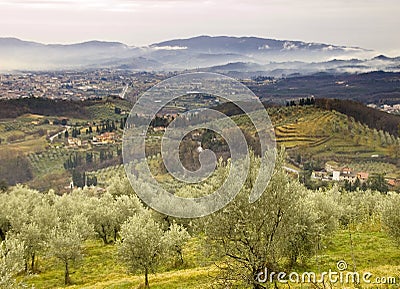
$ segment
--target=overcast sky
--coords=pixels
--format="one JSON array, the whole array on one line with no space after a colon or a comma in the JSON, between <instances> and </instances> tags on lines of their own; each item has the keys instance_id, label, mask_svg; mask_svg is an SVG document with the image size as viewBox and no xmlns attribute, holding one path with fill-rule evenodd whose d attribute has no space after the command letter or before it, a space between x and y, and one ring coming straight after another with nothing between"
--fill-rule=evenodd
<instances>
[{"instance_id":1,"label":"overcast sky","mask_svg":"<svg viewBox=\"0 0 400 289\"><path fill-rule=\"evenodd\" d=\"M238 1L228 0L47 0L0 0L0 37L13 37L47 43L71 43L96 39L98 40L119 41L131 45L145 45L174 38L184 38L201 35L258 36L262 37L327 43L331 44L355 46L372 49L392 55L396 53L400 55L400 4L399 0L245 0Z\"/></svg>"}]
</instances>

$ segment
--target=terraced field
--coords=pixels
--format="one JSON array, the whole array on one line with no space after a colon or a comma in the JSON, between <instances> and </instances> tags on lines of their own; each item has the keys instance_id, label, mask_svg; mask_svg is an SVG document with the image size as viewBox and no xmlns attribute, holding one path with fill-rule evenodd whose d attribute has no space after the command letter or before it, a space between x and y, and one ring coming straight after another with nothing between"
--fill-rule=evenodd
<instances>
[{"instance_id":1,"label":"terraced field","mask_svg":"<svg viewBox=\"0 0 400 289\"><path fill-rule=\"evenodd\" d=\"M303 146L318 146L328 141L331 136L331 123L336 116L333 112L327 111L314 111L313 113L301 115L301 116L293 121L276 127L275 130L276 140L278 144L282 144L287 148L291 148Z\"/></svg>"},{"instance_id":2,"label":"terraced field","mask_svg":"<svg viewBox=\"0 0 400 289\"><path fill-rule=\"evenodd\" d=\"M277 144L285 146L289 151L296 152L307 157L316 158L324 160L334 159L347 162L371 161L373 156L381 158L390 156L389 147L400 144L400 140L395 138L384 132L371 129L353 119L334 111L328 111L317 109L313 107L304 107L302 108L285 108L280 111L281 117L272 115L272 120L275 125L275 132Z\"/></svg>"}]
</instances>

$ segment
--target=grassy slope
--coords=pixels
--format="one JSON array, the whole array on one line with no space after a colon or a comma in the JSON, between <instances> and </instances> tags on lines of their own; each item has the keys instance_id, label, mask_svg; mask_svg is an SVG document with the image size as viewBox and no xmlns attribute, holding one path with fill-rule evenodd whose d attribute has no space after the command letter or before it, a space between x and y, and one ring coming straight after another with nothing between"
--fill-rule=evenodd
<instances>
[{"instance_id":1,"label":"grassy slope","mask_svg":"<svg viewBox=\"0 0 400 289\"><path fill-rule=\"evenodd\" d=\"M32 284L37 288L89 288L93 289L106 288L135 288L144 282L143 276L138 273L136 275L128 274L126 269L123 265L119 263L116 254L116 247L113 245L104 245L99 241L88 241L85 246L85 256L83 260L72 267L71 276L74 284L70 286L63 286L63 267L57 260L51 259L41 258L39 262L39 269L42 273L26 277L26 283ZM197 252L200 251L198 242L193 238L187 246L184 253L185 264L179 269L173 268L172 263L166 265L155 274L150 275L150 283L152 288L201 288L201 285L210 281L208 274L213 270L210 266L211 262Z\"/></svg>"},{"instance_id":2,"label":"grassy slope","mask_svg":"<svg viewBox=\"0 0 400 289\"><path fill-rule=\"evenodd\" d=\"M37 133L40 129L51 131L57 129L50 125L40 124L34 124L34 122L43 122L43 116L33 115L25 115L20 117L13 120L0 120L0 137L2 140L0 145L0 149L3 151L8 150L12 152L25 154L45 150L46 145L46 141L45 136L41 136Z\"/></svg>"},{"instance_id":3,"label":"grassy slope","mask_svg":"<svg viewBox=\"0 0 400 289\"><path fill-rule=\"evenodd\" d=\"M349 265L348 270L353 271L354 259L357 271L361 274L369 271L373 274L372 281L376 277L395 277L400 285L400 249L383 231L371 232L361 231L352 233L353 251L351 250L350 235L348 231L338 231L318 256L318 260L314 257L307 262L307 266L298 266L295 271L301 273L305 271L313 271L317 272L328 271L329 269L336 270L336 263L342 259ZM26 282L34 285L37 289L56 288L85 288L89 289L112 288L138 288L143 282L143 277L139 275L130 275L126 273L126 269L117 261L115 246L111 245L104 246L98 241L91 241L86 244L85 257L81 264L72 268L72 279L75 285L63 286L63 275L62 266L53 259L41 259L39 266L43 273L27 277ZM180 270L168 268L161 269L162 272L150 275L150 282L151 288L159 289L180 288L184 289L206 288L212 281L209 276L214 270L211 262L204 259L206 257L200 255L196 242L192 240L188 245L185 251L186 264ZM333 288L354 288L344 286L342 287L337 284ZM394 286L383 286L377 288L398 288ZM287 286L280 285L280 288L287 288ZM309 288L306 284L301 288Z\"/></svg>"}]
</instances>

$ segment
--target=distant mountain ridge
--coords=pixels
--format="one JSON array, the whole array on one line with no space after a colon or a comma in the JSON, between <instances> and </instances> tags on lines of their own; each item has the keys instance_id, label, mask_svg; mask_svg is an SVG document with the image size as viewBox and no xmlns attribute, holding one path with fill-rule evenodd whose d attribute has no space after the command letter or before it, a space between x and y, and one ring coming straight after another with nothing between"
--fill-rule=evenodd
<instances>
[{"instance_id":1,"label":"distant mountain ridge","mask_svg":"<svg viewBox=\"0 0 400 289\"><path fill-rule=\"evenodd\" d=\"M368 51L358 47L351 47L337 46L319 43L308 43L300 41L279 40L254 37L238 37L218 36L214 37L208 36L199 36L187 39L177 39L163 42L151 45L150 47L185 47L190 50L214 53L219 53L229 51L238 53L260 51L264 52L277 50L281 51L298 50L304 49L313 50L324 50L328 51L335 50L342 50L351 49L353 50Z\"/></svg>"},{"instance_id":2,"label":"distant mountain ridge","mask_svg":"<svg viewBox=\"0 0 400 289\"><path fill-rule=\"evenodd\" d=\"M1 38L0 36L0 46L21 46L19 47L27 46L50 47L76 47L95 46L99 47L122 46L126 47L128 46L124 44L119 42L115 42L101 41L95 40L87 41L79 43L67 44L44 44L37 42L31 41L27 41L12 37L5 37Z\"/></svg>"},{"instance_id":3,"label":"distant mountain ridge","mask_svg":"<svg viewBox=\"0 0 400 289\"><path fill-rule=\"evenodd\" d=\"M309 43L301 41L281 40L253 37L209 36L198 36L193 38L183 39L175 39L161 42L142 47L131 46L118 42L111 42L94 40L75 44L44 44L12 38L0 38L0 71L25 70L54 70L107 68L152 71L190 70L197 69L226 72L233 71L244 74L263 72L273 75L299 73L313 73L321 71L338 72L363 72L376 70L399 71L400 67L400 58L389 58L367 49L318 43Z\"/></svg>"}]
</instances>

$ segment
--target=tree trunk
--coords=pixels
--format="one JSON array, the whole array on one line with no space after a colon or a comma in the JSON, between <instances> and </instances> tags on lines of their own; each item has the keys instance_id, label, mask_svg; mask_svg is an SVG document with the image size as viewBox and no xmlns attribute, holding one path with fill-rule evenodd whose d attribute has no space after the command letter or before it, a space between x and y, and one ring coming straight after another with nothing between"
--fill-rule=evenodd
<instances>
[{"instance_id":1,"label":"tree trunk","mask_svg":"<svg viewBox=\"0 0 400 289\"><path fill-rule=\"evenodd\" d=\"M118 242L117 241L117 237L118 231L115 227L114 230L114 243Z\"/></svg>"},{"instance_id":2,"label":"tree trunk","mask_svg":"<svg viewBox=\"0 0 400 289\"><path fill-rule=\"evenodd\" d=\"M2 229L0 229L0 241L4 241L5 239L5 231L4 233Z\"/></svg>"},{"instance_id":3,"label":"tree trunk","mask_svg":"<svg viewBox=\"0 0 400 289\"><path fill-rule=\"evenodd\" d=\"M145 288L150 288L149 284L148 275L148 270L149 269L145 268Z\"/></svg>"},{"instance_id":4,"label":"tree trunk","mask_svg":"<svg viewBox=\"0 0 400 289\"><path fill-rule=\"evenodd\" d=\"M32 253L31 258L31 268L32 272L34 272L35 260L35 253Z\"/></svg>"},{"instance_id":5,"label":"tree trunk","mask_svg":"<svg viewBox=\"0 0 400 289\"><path fill-rule=\"evenodd\" d=\"M67 260L65 263L65 285L69 285L71 283L69 273L69 265Z\"/></svg>"},{"instance_id":6,"label":"tree trunk","mask_svg":"<svg viewBox=\"0 0 400 289\"><path fill-rule=\"evenodd\" d=\"M298 252L292 252L291 256L290 257L290 262L289 267L292 268L293 268L296 263L297 263L297 259L299 254Z\"/></svg>"},{"instance_id":7,"label":"tree trunk","mask_svg":"<svg viewBox=\"0 0 400 289\"><path fill-rule=\"evenodd\" d=\"M180 262L176 265L183 265L184 262L182 249L179 248L177 251L177 252L179 256L179 261L177 262Z\"/></svg>"},{"instance_id":8,"label":"tree trunk","mask_svg":"<svg viewBox=\"0 0 400 289\"><path fill-rule=\"evenodd\" d=\"M101 236L105 245L106 245L108 244L107 239L107 235L105 231L104 225L101 225L102 229L102 236Z\"/></svg>"}]
</instances>

